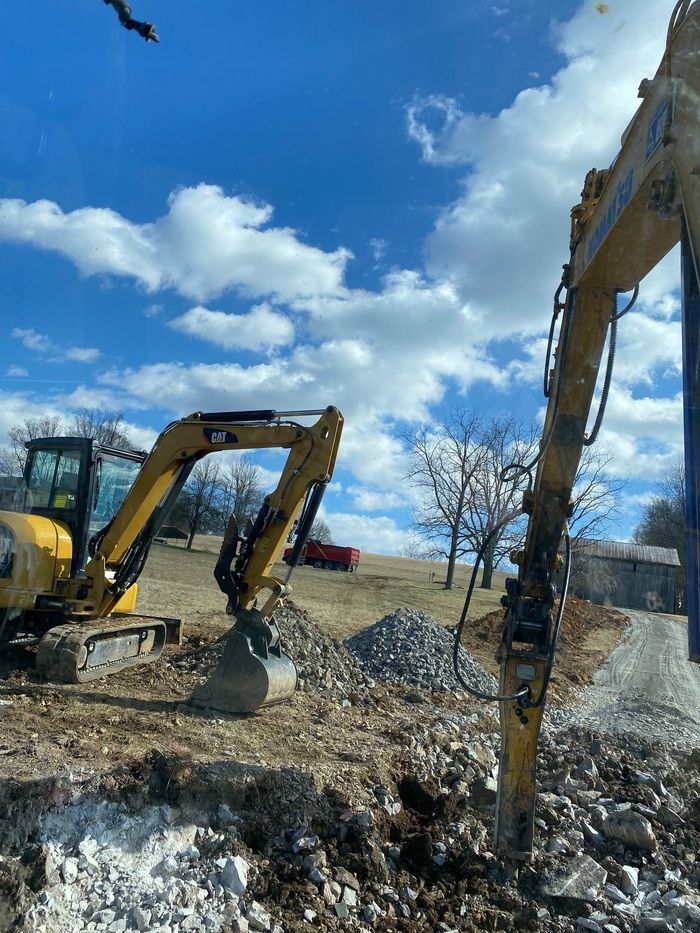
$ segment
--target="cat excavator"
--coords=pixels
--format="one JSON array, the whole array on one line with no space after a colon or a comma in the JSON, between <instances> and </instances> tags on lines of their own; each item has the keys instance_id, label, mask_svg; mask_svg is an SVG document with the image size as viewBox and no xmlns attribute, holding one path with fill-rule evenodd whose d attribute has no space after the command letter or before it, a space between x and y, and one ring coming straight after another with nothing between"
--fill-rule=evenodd
<instances>
[{"instance_id":1,"label":"cat excavator","mask_svg":"<svg viewBox=\"0 0 700 933\"><path fill-rule=\"evenodd\" d=\"M500 661L499 695L487 698L499 702L501 734L494 848L502 855L525 860L532 854L537 744L566 593L570 552L566 520L571 516L574 481L583 449L594 442L601 424L611 382L618 320L632 307L640 282L679 241L681 245L681 276L684 416L687 519L689 660L700 663L700 409L700 3L681 0L672 12L664 55L654 78L643 80L638 91L642 101L622 137L620 149L610 168L587 173L580 202L571 211L570 256L556 293L544 373L544 393L548 403L538 454L529 464L514 464L507 473L530 478L522 503L529 520L524 548L510 556L518 568L517 578L507 580L504 627L497 657ZM607 336L608 355L597 414L589 434L586 429ZM555 611L555 573L564 563L559 604ZM634 291L626 306L618 311L618 294ZM552 358L552 346L559 321L558 344ZM565 542L564 558L559 557L562 538Z\"/></svg>"},{"instance_id":2,"label":"cat excavator","mask_svg":"<svg viewBox=\"0 0 700 933\"><path fill-rule=\"evenodd\" d=\"M158 659L166 643L181 640L181 622L136 614L137 583L151 545L197 461L213 452L281 448L290 451L275 491L267 496L251 528L244 535L230 519L215 570L215 579L227 599L226 612L235 619L218 666L193 698L194 705L237 713L249 712L289 698L296 687L296 669L282 649L273 613L290 593L289 575L298 562L335 464L344 418L334 406L323 410L278 412L273 410L194 413L169 425L157 439L149 455L108 447L84 437L56 437L29 441L24 475L25 501L20 511L0 511L0 649L16 645L36 646L36 669L55 682L81 683ZM291 534L297 535L284 579L272 575L273 564ZM311 426L296 420L319 416Z\"/></svg>"}]
</instances>

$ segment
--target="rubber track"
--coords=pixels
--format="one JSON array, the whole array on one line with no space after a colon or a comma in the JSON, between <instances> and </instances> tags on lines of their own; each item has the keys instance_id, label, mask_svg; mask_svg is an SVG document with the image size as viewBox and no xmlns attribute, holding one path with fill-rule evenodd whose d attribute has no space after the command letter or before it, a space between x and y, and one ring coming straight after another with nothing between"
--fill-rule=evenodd
<instances>
[{"instance_id":1,"label":"rubber track","mask_svg":"<svg viewBox=\"0 0 700 933\"><path fill-rule=\"evenodd\" d=\"M66 624L50 629L43 638L37 649L36 668L38 672L54 682L71 683L85 683L128 668L156 661L162 652L166 637L166 626L157 620L134 617L126 625L124 621L102 624L95 622L87 624ZM118 633L140 631L146 628L161 632L156 637L153 649L149 653L104 663L82 671L78 667L81 650L89 640Z\"/></svg>"}]
</instances>

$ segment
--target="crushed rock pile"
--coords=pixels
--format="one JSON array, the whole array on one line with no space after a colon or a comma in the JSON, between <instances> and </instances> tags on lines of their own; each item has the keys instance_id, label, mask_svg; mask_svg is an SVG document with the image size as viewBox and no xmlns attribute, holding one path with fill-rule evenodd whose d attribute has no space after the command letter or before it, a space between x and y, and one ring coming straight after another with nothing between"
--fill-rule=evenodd
<instances>
[{"instance_id":1,"label":"crushed rock pile","mask_svg":"<svg viewBox=\"0 0 700 933\"><path fill-rule=\"evenodd\" d=\"M462 691L453 671L453 633L424 613L410 608L400 608L389 614L373 625L346 640L344 644L371 677L384 682L439 690ZM463 675L469 684L482 692L495 693L497 682L466 649L460 648L460 658Z\"/></svg>"},{"instance_id":2,"label":"crushed rock pile","mask_svg":"<svg viewBox=\"0 0 700 933\"><path fill-rule=\"evenodd\" d=\"M298 673L298 688L312 694L341 702L364 690L371 683L353 656L340 642L321 632L306 611L302 610L292 602L288 602L274 613L280 630L283 648L293 659ZM213 643L181 657L171 664L174 669L207 677L221 657L224 639L220 639Z\"/></svg>"}]
</instances>

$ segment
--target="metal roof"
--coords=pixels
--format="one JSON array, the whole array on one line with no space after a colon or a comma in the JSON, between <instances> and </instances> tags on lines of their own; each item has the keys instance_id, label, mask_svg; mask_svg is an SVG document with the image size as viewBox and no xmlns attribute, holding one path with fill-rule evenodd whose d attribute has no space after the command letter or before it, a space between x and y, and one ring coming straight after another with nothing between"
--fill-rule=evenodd
<instances>
[{"instance_id":1,"label":"metal roof","mask_svg":"<svg viewBox=\"0 0 700 933\"><path fill-rule=\"evenodd\" d=\"M629 542L602 541L580 538L575 540L574 546L579 545L585 548L586 554L596 557L608 558L669 566L681 566L676 549L637 544Z\"/></svg>"}]
</instances>

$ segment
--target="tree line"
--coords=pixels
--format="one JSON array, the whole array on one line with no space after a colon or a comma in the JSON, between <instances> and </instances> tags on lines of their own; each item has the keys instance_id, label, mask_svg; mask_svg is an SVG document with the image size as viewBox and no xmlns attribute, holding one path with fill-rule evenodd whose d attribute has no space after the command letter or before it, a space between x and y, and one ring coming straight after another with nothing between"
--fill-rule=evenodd
<instances>
[{"instance_id":1,"label":"tree line","mask_svg":"<svg viewBox=\"0 0 700 933\"><path fill-rule=\"evenodd\" d=\"M447 562L445 589L453 589L456 564L478 553L489 534L491 539L484 553L481 587L491 589L494 571L513 548L522 546L526 524L523 516L502 527L507 517L518 511L528 480L527 474L504 470L511 465L531 464L539 448L541 429L524 423L513 414L489 415L458 408L450 411L442 421L418 428L404 435L409 454L409 467L405 479L415 491L418 501L413 511L411 556L437 557ZM586 448L575 481L573 514L569 522L570 534L579 539L594 537L615 518L627 480L614 475L611 469L612 456L597 448Z\"/></svg>"},{"instance_id":2,"label":"tree line","mask_svg":"<svg viewBox=\"0 0 700 933\"><path fill-rule=\"evenodd\" d=\"M442 421L421 426L403 435L410 462L404 480L415 492L417 502L412 515L412 538L403 553L407 556L441 558L447 562L446 588L453 588L456 564L477 552L485 538L519 505L527 480L524 476L513 482L502 476L503 469L513 462L528 463L537 451L541 432L510 414L490 416L459 408L451 410ZM265 495L262 470L245 455L223 461L207 458L197 463L167 521L186 532L188 548L198 533L222 534L232 513L242 530L257 514ZM26 458L26 441L42 437L67 436L93 437L100 444L125 449L134 449L122 411L82 407L67 421L56 415L25 419L8 430L8 444L0 449L0 475L21 476ZM660 479L656 492L646 504L632 538L638 543L676 549L681 563L677 577L677 591L685 612L687 573L684 464L680 457ZM584 451L574 487L574 512L569 524L572 536L578 540L594 538L615 518L627 480L613 475L610 455L595 446ZM490 589L493 573L512 549L522 543L525 524L523 518L494 535L485 555L481 586ZM322 543L332 543L332 533L324 520L317 519L309 535ZM573 574L603 573L602 566L589 567L582 548Z\"/></svg>"}]
</instances>

